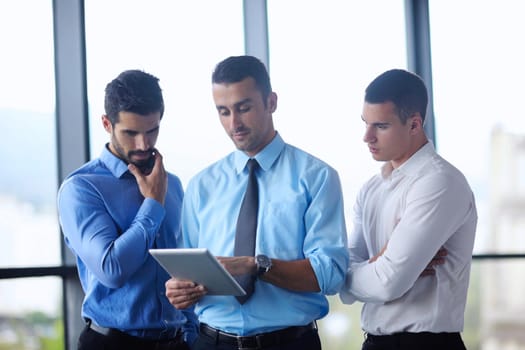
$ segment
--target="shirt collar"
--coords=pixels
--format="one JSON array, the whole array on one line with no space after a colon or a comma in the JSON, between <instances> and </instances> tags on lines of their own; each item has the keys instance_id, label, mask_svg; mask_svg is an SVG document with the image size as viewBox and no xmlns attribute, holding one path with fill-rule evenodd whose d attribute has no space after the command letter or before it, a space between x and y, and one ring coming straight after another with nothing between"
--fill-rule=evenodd
<instances>
[{"instance_id":1,"label":"shirt collar","mask_svg":"<svg viewBox=\"0 0 525 350\"><path fill-rule=\"evenodd\" d=\"M435 151L433 143L430 140L424 145L397 169L393 169L391 162L387 162L382 166L381 171L382 177L385 179L394 174L400 173L401 174L410 175L416 173L425 163L429 156L435 154Z\"/></svg>"},{"instance_id":2,"label":"shirt collar","mask_svg":"<svg viewBox=\"0 0 525 350\"><path fill-rule=\"evenodd\" d=\"M257 161L261 169L265 171L271 168L273 164L277 159L283 149L285 145L284 141L280 135L277 131L276 134L272 141L267 145L258 153L254 157ZM247 154L242 151L237 150L234 154L235 158L235 167L238 174L243 172L247 162L250 158Z\"/></svg>"},{"instance_id":3,"label":"shirt collar","mask_svg":"<svg viewBox=\"0 0 525 350\"><path fill-rule=\"evenodd\" d=\"M117 178L121 178L128 170L127 164L122 160L109 151L109 144L106 144L101 153L100 158L101 161L112 174Z\"/></svg>"}]
</instances>

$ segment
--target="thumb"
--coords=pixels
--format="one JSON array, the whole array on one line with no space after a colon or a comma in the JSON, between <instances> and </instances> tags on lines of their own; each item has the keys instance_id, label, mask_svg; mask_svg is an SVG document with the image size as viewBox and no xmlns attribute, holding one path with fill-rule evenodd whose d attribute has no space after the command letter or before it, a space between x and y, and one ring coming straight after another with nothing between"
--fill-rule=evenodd
<instances>
[{"instance_id":1,"label":"thumb","mask_svg":"<svg viewBox=\"0 0 525 350\"><path fill-rule=\"evenodd\" d=\"M129 165L128 163L128 169L134 176L134 177L138 179L138 178L142 176L142 175L139 169L135 165L130 163Z\"/></svg>"}]
</instances>

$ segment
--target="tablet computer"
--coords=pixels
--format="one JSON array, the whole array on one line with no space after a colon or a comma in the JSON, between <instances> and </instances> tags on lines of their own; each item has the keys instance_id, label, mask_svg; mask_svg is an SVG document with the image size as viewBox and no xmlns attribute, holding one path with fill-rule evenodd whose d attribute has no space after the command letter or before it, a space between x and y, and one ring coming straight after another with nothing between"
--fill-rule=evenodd
<instances>
[{"instance_id":1,"label":"tablet computer","mask_svg":"<svg viewBox=\"0 0 525 350\"><path fill-rule=\"evenodd\" d=\"M191 280L206 287L208 291L207 295L230 295L239 296L247 294L233 277L206 248L175 248L173 249L150 249L149 252L172 277Z\"/></svg>"}]
</instances>

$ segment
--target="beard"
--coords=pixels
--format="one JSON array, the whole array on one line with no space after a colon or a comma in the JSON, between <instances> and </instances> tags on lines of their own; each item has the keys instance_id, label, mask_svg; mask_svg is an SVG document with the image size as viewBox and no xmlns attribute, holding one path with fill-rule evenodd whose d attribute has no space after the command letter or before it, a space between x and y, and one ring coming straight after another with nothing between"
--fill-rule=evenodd
<instances>
[{"instance_id":1,"label":"beard","mask_svg":"<svg viewBox=\"0 0 525 350\"><path fill-rule=\"evenodd\" d=\"M115 154L127 164L132 164L139 168L143 173L149 174L154 165L155 157L155 150L152 148L145 151L133 150L126 152L120 144L115 138L112 138L112 144L113 148L117 154ZM141 155L142 157L134 160L134 155ZM143 158L144 155L147 155L147 158Z\"/></svg>"}]
</instances>

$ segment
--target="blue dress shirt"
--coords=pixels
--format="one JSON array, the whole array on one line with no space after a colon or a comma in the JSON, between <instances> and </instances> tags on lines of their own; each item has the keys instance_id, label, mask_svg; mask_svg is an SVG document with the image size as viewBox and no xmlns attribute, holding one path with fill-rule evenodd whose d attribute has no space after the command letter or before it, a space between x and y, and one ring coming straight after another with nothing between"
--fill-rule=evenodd
<instances>
[{"instance_id":1,"label":"blue dress shirt","mask_svg":"<svg viewBox=\"0 0 525 350\"><path fill-rule=\"evenodd\" d=\"M175 330L181 328L186 331L186 340L191 341L196 337L197 327L196 317L192 310L177 311L169 302L165 295L165 283L170 277L149 254L148 248L173 248L180 245L180 215L183 193L180 181L175 175L168 173L168 188L164 207L154 199L142 197L134 176L129 172L125 163L114 155L105 147L100 157L87 163L68 176L59 189L58 198L59 217L66 243L75 255L80 279L85 295L82 310L82 316L101 326L119 329L132 335L148 338L166 338L172 336Z\"/></svg>"},{"instance_id":2,"label":"blue dress shirt","mask_svg":"<svg viewBox=\"0 0 525 350\"><path fill-rule=\"evenodd\" d=\"M343 201L339 177L336 171L325 163L299 149L285 143L278 133L271 143L255 156L260 166L257 172L259 195L259 209L256 248L256 254L264 254L272 258L286 260L309 259L318 281L321 293L292 292L261 280L256 281L255 292L247 302L241 306L233 296L205 296L197 304L195 309L200 321L227 332L246 335L270 331L296 325L305 325L326 315L328 311L328 301L324 294L336 294L343 284L348 262L348 258ZM247 155L240 151L235 151L204 170L191 179L186 190L182 213L182 227L184 242L187 247L206 247L216 256L233 256L236 223L248 178Z\"/></svg>"}]
</instances>

